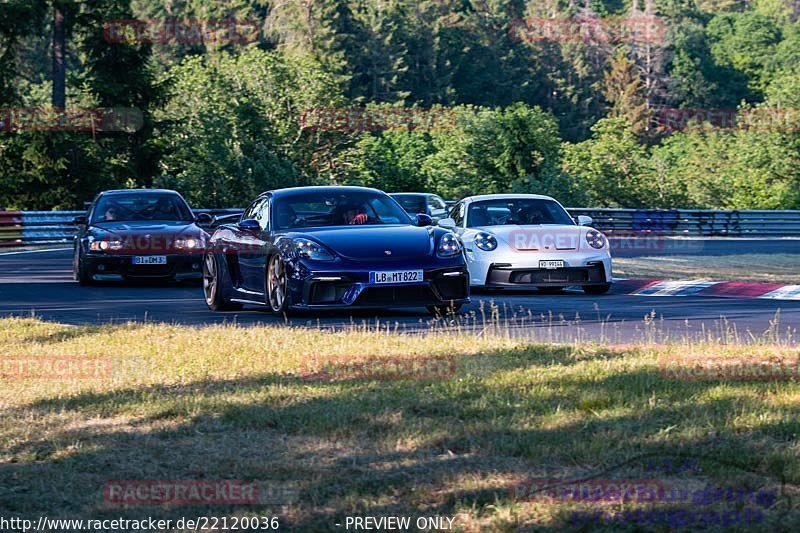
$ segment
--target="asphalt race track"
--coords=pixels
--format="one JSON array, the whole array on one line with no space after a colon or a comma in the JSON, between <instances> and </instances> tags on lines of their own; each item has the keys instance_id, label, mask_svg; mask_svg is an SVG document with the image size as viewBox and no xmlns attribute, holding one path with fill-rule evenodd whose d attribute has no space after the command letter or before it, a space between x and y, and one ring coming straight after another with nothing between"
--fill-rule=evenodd
<instances>
[{"instance_id":1,"label":"asphalt race track","mask_svg":"<svg viewBox=\"0 0 800 533\"><path fill-rule=\"evenodd\" d=\"M748 330L754 334L763 333L780 312L779 331L783 339L797 342L797 330L800 326L800 301L703 297L653 297L628 295L620 286L603 296L588 296L577 290L550 296L528 293L501 292L473 294L471 303L457 319L433 319L423 309L379 312L338 313L292 316L288 322L295 326L334 328L347 327L353 324L381 324L393 330L412 332L434 328L463 328L469 331L481 331L491 325L492 305L496 306L496 324L513 335L528 336L542 341L563 342L582 339L618 343L645 340L659 341L712 334L718 338L734 330L743 338ZM0 316L32 316L73 325L148 321L198 325L219 323L258 324L285 324L284 319L254 308L232 313L213 313L206 308L200 285L166 284L113 284L84 288L71 280L71 250L61 250L0 255ZM654 312L656 319L648 324L644 318Z\"/></svg>"}]
</instances>

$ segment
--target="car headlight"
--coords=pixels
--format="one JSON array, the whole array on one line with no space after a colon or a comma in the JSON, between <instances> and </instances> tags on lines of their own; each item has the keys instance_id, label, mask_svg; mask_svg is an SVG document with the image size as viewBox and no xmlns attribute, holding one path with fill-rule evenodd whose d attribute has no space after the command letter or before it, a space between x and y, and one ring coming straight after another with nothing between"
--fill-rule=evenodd
<instances>
[{"instance_id":1,"label":"car headlight","mask_svg":"<svg viewBox=\"0 0 800 533\"><path fill-rule=\"evenodd\" d=\"M302 238L294 238L293 242L295 246L295 250L298 256L304 259L319 261L330 261L334 259L333 254L320 244L308 239Z\"/></svg>"},{"instance_id":2,"label":"car headlight","mask_svg":"<svg viewBox=\"0 0 800 533\"><path fill-rule=\"evenodd\" d=\"M459 254L462 250L461 243L455 235L451 233L447 233L441 238L437 252L440 257L451 257Z\"/></svg>"},{"instance_id":3,"label":"car headlight","mask_svg":"<svg viewBox=\"0 0 800 533\"><path fill-rule=\"evenodd\" d=\"M99 251L118 250L122 249L122 242L118 240L111 240L102 239L98 240L90 240L89 249L92 251Z\"/></svg>"},{"instance_id":4,"label":"car headlight","mask_svg":"<svg viewBox=\"0 0 800 533\"><path fill-rule=\"evenodd\" d=\"M607 241L605 236L601 233L595 230L591 230L586 233L586 240L588 244L592 247L596 249L601 249L606 246Z\"/></svg>"},{"instance_id":5,"label":"car headlight","mask_svg":"<svg viewBox=\"0 0 800 533\"><path fill-rule=\"evenodd\" d=\"M174 245L176 249L199 249L205 247L205 240L201 237L191 237L193 238L181 239L176 239Z\"/></svg>"},{"instance_id":6,"label":"car headlight","mask_svg":"<svg viewBox=\"0 0 800 533\"><path fill-rule=\"evenodd\" d=\"M493 235L483 232L479 232L475 237L474 242L477 247L482 250L487 251L492 251L496 249L498 245L497 239Z\"/></svg>"}]
</instances>

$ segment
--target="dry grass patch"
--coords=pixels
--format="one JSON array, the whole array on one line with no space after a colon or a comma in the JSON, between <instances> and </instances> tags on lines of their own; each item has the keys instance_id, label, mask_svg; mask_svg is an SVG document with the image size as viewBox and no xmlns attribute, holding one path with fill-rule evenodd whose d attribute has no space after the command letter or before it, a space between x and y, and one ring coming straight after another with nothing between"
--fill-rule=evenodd
<instances>
[{"instance_id":1,"label":"dry grass patch","mask_svg":"<svg viewBox=\"0 0 800 533\"><path fill-rule=\"evenodd\" d=\"M456 516L459 530L577 529L574 512L636 508L636 504L514 500L508 489L520 480L534 477L576 480L589 478L658 479L676 486L739 486L752 490L784 484L780 499L760 509L763 518L747 530L771 530L788 520L800 521L797 499L789 496L800 481L797 438L800 427L800 387L796 381L764 382L672 381L659 372L658 359L676 355L701 358L709 354L766 357L797 356L797 347L778 344L725 345L547 346L490 335L447 333L402 335L362 327L334 333L302 328L217 326L194 328L156 324L91 327L70 327L33 320L0 320L3 357L103 356L113 361L108 379L82 380L0 379L0 516L37 517L41 514L79 518L209 515L230 516L280 514L285 529L334 531L346 516ZM278 506L168 507L108 505L101 493L106 481L123 480L241 479L297 490L297 499ZM309 357L345 356L393 358L431 355L456 357L456 376L436 379L314 381L297 378ZM694 469L677 472L652 467L677 458L692 458ZM612 524L607 530L636 529L637 525ZM718 502L709 508L731 507Z\"/></svg>"}]
</instances>

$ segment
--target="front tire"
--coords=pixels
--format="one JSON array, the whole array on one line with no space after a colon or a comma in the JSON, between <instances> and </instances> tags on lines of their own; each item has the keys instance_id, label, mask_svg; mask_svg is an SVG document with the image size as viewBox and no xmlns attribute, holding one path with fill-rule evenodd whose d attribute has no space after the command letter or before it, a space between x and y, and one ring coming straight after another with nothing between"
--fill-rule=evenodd
<instances>
[{"instance_id":1,"label":"front tire","mask_svg":"<svg viewBox=\"0 0 800 533\"><path fill-rule=\"evenodd\" d=\"M242 309L242 304L233 302L225 298L223 288L221 284L221 278L219 265L217 257L213 252L207 252L203 261L203 288L206 303L210 310L215 311L221 311L238 310Z\"/></svg>"},{"instance_id":2,"label":"front tire","mask_svg":"<svg viewBox=\"0 0 800 533\"><path fill-rule=\"evenodd\" d=\"M583 291L587 294L592 295L599 295L607 293L611 289L611 284L607 283L606 284L600 285L586 286L582 287Z\"/></svg>"},{"instance_id":3,"label":"front tire","mask_svg":"<svg viewBox=\"0 0 800 533\"><path fill-rule=\"evenodd\" d=\"M92 277L88 272L81 258L81 254L79 249L77 249L74 255L73 268L73 278L82 286L89 286L95 283Z\"/></svg>"},{"instance_id":4,"label":"front tire","mask_svg":"<svg viewBox=\"0 0 800 533\"><path fill-rule=\"evenodd\" d=\"M274 314L279 315L288 314L290 304L288 290L288 280L285 263L281 257L277 252L269 258L267 266L266 295L267 305Z\"/></svg>"}]
</instances>

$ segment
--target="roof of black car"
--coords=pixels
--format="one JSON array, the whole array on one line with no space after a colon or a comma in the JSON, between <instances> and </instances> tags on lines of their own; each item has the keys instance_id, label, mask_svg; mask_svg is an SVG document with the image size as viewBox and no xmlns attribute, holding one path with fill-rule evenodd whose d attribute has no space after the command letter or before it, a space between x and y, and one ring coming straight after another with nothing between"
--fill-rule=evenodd
<instances>
[{"instance_id":1,"label":"roof of black car","mask_svg":"<svg viewBox=\"0 0 800 533\"><path fill-rule=\"evenodd\" d=\"M296 187L280 189L271 191L271 194L276 197L281 196L289 196L298 194L319 193L331 193L362 192L382 192L376 189L364 187L352 186L308 186L304 187Z\"/></svg>"},{"instance_id":2,"label":"roof of black car","mask_svg":"<svg viewBox=\"0 0 800 533\"><path fill-rule=\"evenodd\" d=\"M118 189L116 190L109 190L99 193L103 195L114 194L159 194L179 194L176 190L162 189Z\"/></svg>"}]
</instances>

